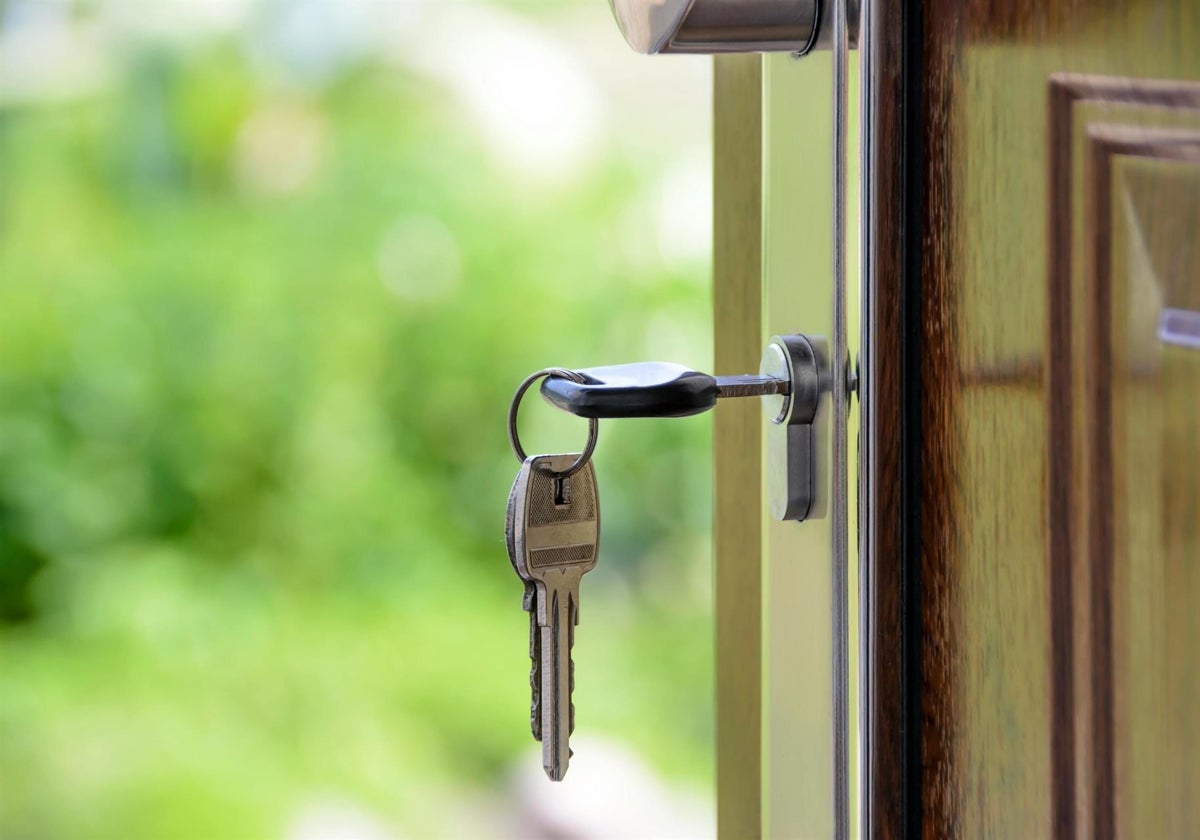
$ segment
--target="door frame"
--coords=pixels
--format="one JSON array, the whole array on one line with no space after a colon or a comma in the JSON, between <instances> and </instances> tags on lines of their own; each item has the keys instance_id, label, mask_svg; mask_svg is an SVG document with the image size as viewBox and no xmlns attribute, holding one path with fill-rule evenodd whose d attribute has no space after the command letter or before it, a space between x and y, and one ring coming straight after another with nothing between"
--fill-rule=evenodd
<instances>
[{"instance_id":1,"label":"door frame","mask_svg":"<svg viewBox=\"0 0 1200 840\"><path fill-rule=\"evenodd\" d=\"M921 76L922 13L920 0L863 0L860 42L861 90L861 346L855 356L859 369L860 421L858 494L859 538L859 827L863 837L920 836L922 799L920 549L920 394L921 232L916 221L921 219ZM716 760L718 837L757 838L764 835L763 652L763 477L760 459L744 455L762 449L762 412L749 401L725 401L714 417L714 528L716 654ZM755 370L764 340L763 157L763 59L756 55L717 56L714 67L714 366L718 375Z\"/></svg>"}]
</instances>

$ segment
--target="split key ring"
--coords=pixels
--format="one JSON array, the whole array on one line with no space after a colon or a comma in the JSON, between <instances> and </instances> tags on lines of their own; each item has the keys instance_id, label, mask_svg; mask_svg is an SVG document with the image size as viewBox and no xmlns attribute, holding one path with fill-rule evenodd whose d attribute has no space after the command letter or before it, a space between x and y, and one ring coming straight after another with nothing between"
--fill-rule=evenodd
<instances>
[{"instance_id":1,"label":"split key ring","mask_svg":"<svg viewBox=\"0 0 1200 840\"><path fill-rule=\"evenodd\" d=\"M588 380L577 372L562 368L545 368L530 375L520 384L515 393L508 412L508 434L510 443L519 462L525 462L527 455L519 439L517 427L517 417L521 401L529 387L543 377L552 377L563 378L578 383L584 383ZM565 470L552 473L557 478L565 478L574 474L586 464L594 452L598 439L598 419L589 417L588 439L584 449L575 462Z\"/></svg>"}]
</instances>

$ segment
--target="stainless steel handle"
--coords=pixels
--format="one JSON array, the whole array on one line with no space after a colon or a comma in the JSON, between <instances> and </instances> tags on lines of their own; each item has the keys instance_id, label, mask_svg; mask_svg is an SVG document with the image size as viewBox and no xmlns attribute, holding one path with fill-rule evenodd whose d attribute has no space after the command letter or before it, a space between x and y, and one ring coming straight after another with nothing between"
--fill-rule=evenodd
<instances>
[{"instance_id":1,"label":"stainless steel handle","mask_svg":"<svg viewBox=\"0 0 1200 840\"><path fill-rule=\"evenodd\" d=\"M643 53L683 53L706 54L760 52L791 52L802 55L816 48L829 47L832 40L831 26L822 20L822 0L610 0L614 15L627 42L637 51ZM852 47L857 42L857 0L850 0L848 11L849 37Z\"/></svg>"}]
</instances>

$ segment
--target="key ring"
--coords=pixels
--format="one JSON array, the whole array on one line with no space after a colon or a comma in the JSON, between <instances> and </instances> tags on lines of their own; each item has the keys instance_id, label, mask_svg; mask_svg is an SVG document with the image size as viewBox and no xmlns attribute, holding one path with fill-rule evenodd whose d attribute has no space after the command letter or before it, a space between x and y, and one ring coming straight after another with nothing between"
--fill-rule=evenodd
<instances>
[{"instance_id":1,"label":"key ring","mask_svg":"<svg viewBox=\"0 0 1200 840\"><path fill-rule=\"evenodd\" d=\"M510 442L518 461L525 462L527 455L520 442L517 429L517 417L521 401L525 393L532 384L544 377L554 377L565 378L577 383L583 383L587 381L584 376L574 371L561 368L545 368L530 375L520 384L513 397L508 414L508 433ZM571 476L584 466L593 454L598 440L598 419L589 417L589 430L586 446L576 461L564 471L550 473L557 478L565 478Z\"/></svg>"}]
</instances>

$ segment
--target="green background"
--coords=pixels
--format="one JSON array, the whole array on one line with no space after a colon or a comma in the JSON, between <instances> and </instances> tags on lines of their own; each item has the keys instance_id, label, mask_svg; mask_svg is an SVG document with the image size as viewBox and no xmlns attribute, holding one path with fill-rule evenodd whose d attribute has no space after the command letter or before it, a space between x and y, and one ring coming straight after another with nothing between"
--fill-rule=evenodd
<instances>
[{"instance_id":1,"label":"green background","mask_svg":"<svg viewBox=\"0 0 1200 840\"><path fill-rule=\"evenodd\" d=\"M0 836L28 838L281 837L311 802L342 801L403 837L521 834L512 781L539 759L527 729L527 620L503 544L503 511L516 464L505 437L504 418L514 386L534 368L639 361L656 349L690 365L709 364L707 245L684 257L662 255L652 223L676 149L669 124L620 124L569 170L538 178L504 163L455 91L371 45L318 61L264 51L286 28L291 3L255 4L235 27L165 35L122 22L146 6L89 3L56 6L63 33L101 32L100 66L63 90L50 83L23 87L10 61L0 101ZM577 731L632 749L674 789L709 798L712 764L709 421L606 421L596 457L603 509L601 564L585 581L577 647ZM567 54L603 38L611 54L625 51L602 3L536 3L494 12ZM581 446L585 426L531 398L521 416L529 449L560 452ZM0 3L1 51L30 38L31 3ZM58 60L48 51L31 73L52 76Z\"/></svg>"}]
</instances>

